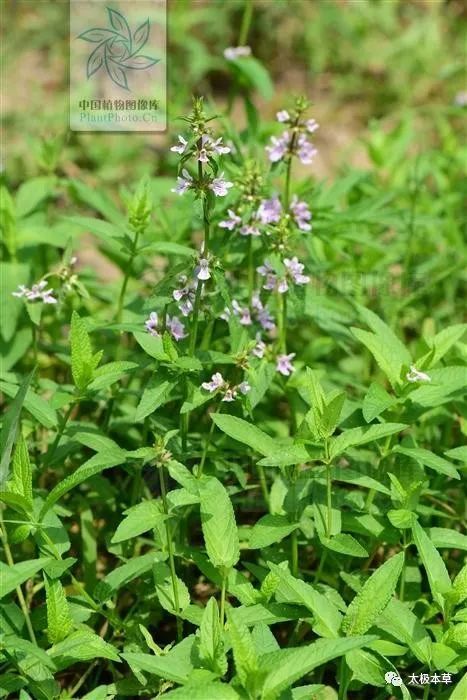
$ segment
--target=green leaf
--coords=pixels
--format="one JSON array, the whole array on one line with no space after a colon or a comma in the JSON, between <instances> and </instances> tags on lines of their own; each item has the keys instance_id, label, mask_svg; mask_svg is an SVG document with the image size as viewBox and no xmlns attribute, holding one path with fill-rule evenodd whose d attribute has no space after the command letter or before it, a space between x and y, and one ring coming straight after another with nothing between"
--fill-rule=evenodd
<instances>
[{"instance_id":1,"label":"green leaf","mask_svg":"<svg viewBox=\"0 0 467 700\"><path fill-rule=\"evenodd\" d=\"M330 437L334 432L339 422L342 410L346 397L345 392L339 392L331 398L327 397L326 404L324 408L321 420L322 429L325 437Z\"/></svg>"},{"instance_id":2,"label":"green leaf","mask_svg":"<svg viewBox=\"0 0 467 700\"><path fill-rule=\"evenodd\" d=\"M427 575L430 587L433 597L442 608L444 603L444 595L451 590L451 583L449 575L444 562L434 545L428 536L418 522L414 520L412 527L413 538Z\"/></svg>"},{"instance_id":3,"label":"green leaf","mask_svg":"<svg viewBox=\"0 0 467 700\"><path fill-rule=\"evenodd\" d=\"M146 332L134 332L133 334L137 342L140 346L149 356L161 361L170 361L170 358L165 351L162 338L158 336L153 336Z\"/></svg>"},{"instance_id":4,"label":"green leaf","mask_svg":"<svg viewBox=\"0 0 467 700\"><path fill-rule=\"evenodd\" d=\"M55 176L40 176L29 179L20 186L16 194L16 213L18 218L22 218L26 216L36 209L43 201L53 195L57 181Z\"/></svg>"},{"instance_id":5,"label":"green leaf","mask_svg":"<svg viewBox=\"0 0 467 700\"><path fill-rule=\"evenodd\" d=\"M166 655L156 656L152 654L134 653L122 653L122 658L127 661L130 666L174 682L182 684L186 684L193 667L191 660L191 656L194 639L193 635L190 635L172 649Z\"/></svg>"},{"instance_id":6,"label":"green leaf","mask_svg":"<svg viewBox=\"0 0 467 700\"><path fill-rule=\"evenodd\" d=\"M228 65L232 72L237 75L238 79L251 90L257 90L263 98L267 100L271 99L274 93L274 87L269 74L267 70L260 61L253 57L242 57L237 59L229 61Z\"/></svg>"},{"instance_id":7,"label":"green leaf","mask_svg":"<svg viewBox=\"0 0 467 700\"><path fill-rule=\"evenodd\" d=\"M232 504L225 488L216 477L206 477L200 481L200 508L202 529L208 556L212 564L216 567L229 569L236 564L240 555L238 533Z\"/></svg>"},{"instance_id":8,"label":"green leaf","mask_svg":"<svg viewBox=\"0 0 467 700\"><path fill-rule=\"evenodd\" d=\"M362 408L363 417L367 423L370 423L373 419L377 417L387 409L396 403L396 399L385 391L381 385L376 383L372 383L364 398Z\"/></svg>"},{"instance_id":9,"label":"green leaf","mask_svg":"<svg viewBox=\"0 0 467 700\"><path fill-rule=\"evenodd\" d=\"M129 372L134 369L138 368L138 364L133 362L125 361L116 361L105 364L94 371L94 377L88 388L91 390L98 390L106 388L117 382Z\"/></svg>"},{"instance_id":10,"label":"green leaf","mask_svg":"<svg viewBox=\"0 0 467 700\"><path fill-rule=\"evenodd\" d=\"M127 454L122 450L116 450L96 454L79 467L75 472L64 479L54 487L47 497L40 511L39 517L40 521L51 507L64 495L69 491L86 480L106 469L124 463Z\"/></svg>"},{"instance_id":11,"label":"green leaf","mask_svg":"<svg viewBox=\"0 0 467 700\"><path fill-rule=\"evenodd\" d=\"M430 539L436 548L443 548L467 550L467 535L464 534L453 529L432 527L429 531Z\"/></svg>"},{"instance_id":12,"label":"green leaf","mask_svg":"<svg viewBox=\"0 0 467 700\"><path fill-rule=\"evenodd\" d=\"M124 512L126 516L120 523L111 541L113 545L137 536L147 531L164 522L169 517L162 512L159 503L154 500L148 500L140 503Z\"/></svg>"},{"instance_id":13,"label":"green leaf","mask_svg":"<svg viewBox=\"0 0 467 700\"><path fill-rule=\"evenodd\" d=\"M456 343L463 337L467 330L467 324L456 324L443 329L432 338L426 340L427 344L432 348L432 352L429 353L429 366L432 367L436 365L452 347Z\"/></svg>"},{"instance_id":14,"label":"green leaf","mask_svg":"<svg viewBox=\"0 0 467 700\"><path fill-rule=\"evenodd\" d=\"M56 412L50 403L34 392L29 388L24 399L23 406L32 416L38 420L40 424L48 428L52 428L57 426L57 417ZM11 397L15 396L17 392L17 385L7 382L0 381L0 389L6 394Z\"/></svg>"},{"instance_id":15,"label":"green leaf","mask_svg":"<svg viewBox=\"0 0 467 700\"><path fill-rule=\"evenodd\" d=\"M230 437L250 447L255 451L263 455L268 455L277 449L277 443L268 435L254 425L240 418L234 416L219 414L211 414L211 418L219 429L225 433Z\"/></svg>"},{"instance_id":16,"label":"green leaf","mask_svg":"<svg viewBox=\"0 0 467 700\"><path fill-rule=\"evenodd\" d=\"M24 307L24 300L20 298L12 296L13 292L17 291L19 283L27 284L29 275L29 265L21 263L9 262L0 262L0 298L2 305L2 322L0 328L1 337L8 343L12 343L17 331L17 324Z\"/></svg>"},{"instance_id":17,"label":"green leaf","mask_svg":"<svg viewBox=\"0 0 467 700\"><path fill-rule=\"evenodd\" d=\"M223 636L219 616L219 610L218 605L214 597L210 597L204 611L199 630L199 654L204 666L219 676L225 675L227 668L227 661L224 649Z\"/></svg>"},{"instance_id":18,"label":"green leaf","mask_svg":"<svg viewBox=\"0 0 467 700\"><path fill-rule=\"evenodd\" d=\"M376 332L369 332L352 326L351 330L354 336L367 347L393 387L400 383L402 371L404 367L408 367L412 362L410 354L401 342L383 321L382 321L374 314L368 310L364 310L368 316L364 319L367 323L371 320Z\"/></svg>"},{"instance_id":19,"label":"green leaf","mask_svg":"<svg viewBox=\"0 0 467 700\"><path fill-rule=\"evenodd\" d=\"M25 397L34 374L34 369L30 374L25 377L16 394L14 399L3 418L0 436L1 450L0 473L0 487L4 484L8 478L8 474L11 454L15 440L21 411Z\"/></svg>"},{"instance_id":20,"label":"green leaf","mask_svg":"<svg viewBox=\"0 0 467 700\"><path fill-rule=\"evenodd\" d=\"M428 666L431 660L431 639L427 631L407 604L393 597L389 602L386 608L380 615L377 622L377 626L401 642L405 643L420 662Z\"/></svg>"},{"instance_id":21,"label":"green leaf","mask_svg":"<svg viewBox=\"0 0 467 700\"><path fill-rule=\"evenodd\" d=\"M349 636L363 634L375 624L379 615L384 611L394 592L404 564L404 553L400 552L389 559L373 573L363 586L361 590L353 600L349 606L342 623L342 630Z\"/></svg>"},{"instance_id":22,"label":"green leaf","mask_svg":"<svg viewBox=\"0 0 467 700\"><path fill-rule=\"evenodd\" d=\"M281 583L280 592L282 598L289 602L301 604L308 608L313 614L315 621L313 625L313 631L320 636L335 638L339 637L339 630L342 620L342 616L334 604L324 595L316 590L312 585L308 584L301 580L294 577L285 569L268 561L269 568L277 577Z\"/></svg>"},{"instance_id":23,"label":"green leaf","mask_svg":"<svg viewBox=\"0 0 467 700\"><path fill-rule=\"evenodd\" d=\"M139 422L152 413L169 400L170 394L173 389L176 385L176 382L166 380L158 383L156 386L149 386L144 389L141 399L136 409L135 418L134 417L135 422Z\"/></svg>"},{"instance_id":24,"label":"green leaf","mask_svg":"<svg viewBox=\"0 0 467 700\"><path fill-rule=\"evenodd\" d=\"M450 462L443 458L426 449L420 448L409 448L398 445L393 448L393 452L403 454L413 459L419 463L439 473L456 479L460 479L460 476L458 472Z\"/></svg>"},{"instance_id":25,"label":"green leaf","mask_svg":"<svg viewBox=\"0 0 467 700\"><path fill-rule=\"evenodd\" d=\"M376 638L371 636L364 636L345 639L320 639L311 644L302 647L283 649L261 657L261 665L268 669L262 691L261 700L275 700L283 690L289 687L302 677L308 674L311 670L345 654L353 649L360 648Z\"/></svg>"},{"instance_id":26,"label":"green leaf","mask_svg":"<svg viewBox=\"0 0 467 700\"><path fill-rule=\"evenodd\" d=\"M163 608L172 614L178 615L182 611L186 609L190 603L190 596L187 588L184 582L180 578L175 577L176 586L178 595L178 607L175 600L173 583L169 567L165 563L158 562L154 564L153 569L156 593L160 603Z\"/></svg>"},{"instance_id":27,"label":"green leaf","mask_svg":"<svg viewBox=\"0 0 467 700\"><path fill-rule=\"evenodd\" d=\"M465 392L466 388L465 375L466 377L466 370L465 366L452 366L430 370L431 382L424 383L412 391L409 396L410 400L426 408L439 406L452 400L454 395L462 396Z\"/></svg>"},{"instance_id":28,"label":"green leaf","mask_svg":"<svg viewBox=\"0 0 467 700\"><path fill-rule=\"evenodd\" d=\"M345 533L337 533L330 538L320 535L320 541L326 548L345 555L364 558L368 557L368 552L352 535Z\"/></svg>"},{"instance_id":29,"label":"green leaf","mask_svg":"<svg viewBox=\"0 0 467 700\"><path fill-rule=\"evenodd\" d=\"M90 338L87 329L86 324L76 311L73 311L71 322L70 336L71 352L71 362L72 374L75 385L80 391L84 391L93 378L95 370L102 356L102 351L94 355L92 349Z\"/></svg>"},{"instance_id":30,"label":"green leaf","mask_svg":"<svg viewBox=\"0 0 467 700\"><path fill-rule=\"evenodd\" d=\"M33 497L32 484L32 472L27 445L22 435L20 434L13 454L11 480L9 483L10 490L24 497L29 504L32 504Z\"/></svg>"},{"instance_id":31,"label":"green leaf","mask_svg":"<svg viewBox=\"0 0 467 700\"><path fill-rule=\"evenodd\" d=\"M467 696L467 674L466 672L458 683L449 697L449 700L464 700Z\"/></svg>"},{"instance_id":32,"label":"green leaf","mask_svg":"<svg viewBox=\"0 0 467 700\"><path fill-rule=\"evenodd\" d=\"M330 443L330 455L331 459L345 452L351 447L368 443L399 432L408 427L406 424L398 423L386 423L364 427L353 428L345 431L335 438L331 438Z\"/></svg>"},{"instance_id":33,"label":"green leaf","mask_svg":"<svg viewBox=\"0 0 467 700\"><path fill-rule=\"evenodd\" d=\"M49 649L48 653L55 662L58 669L63 669L79 661L91 661L97 658L104 658L116 662L120 662L120 657L115 647L107 642L89 629L81 629L72 633L64 640L56 644Z\"/></svg>"},{"instance_id":34,"label":"green leaf","mask_svg":"<svg viewBox=\"0 0 467 700\"><path fill-rule=\"evenodd\" d=\"M462 462L467 466L467 446L460 446L449 450L444 454L448 457L452 459L458 460Z\"/></svg>"},{"instance_id":35,"label":"green leaf","mask_svg":"<svg viewBox=\"0 0 467 700\"><path fill-rule=\"evenodd\" d=\"M73 621L71 617L70 611L63 587L58 579L51 579L44 573L44 579L46 595L47 619L47 636L51 644L56 644L66 638L69 634L73 626Z\"/></svg>"},{"instance_id":36,"label":"green leaf","mask_svg":"<svg viewBox=\"0 0 467 700\"><path fill-rule=\"evenodd\" d=\"M196 684L188 684L183 687L164 693L164 699L177 700L203 700L211 699L220 700L241 700L241 696L235 691L233 687L224 683L216 682L212 682L196 679Z\"/></svg>"},{"instance_id":37,"label":"green leaf","mask_svg":"<svg viewBox=\"0 0 467 700\"><path fill-rule=\"evenodd\" d=\"M37 572L45 567L51 560L47 556L42 558L34 559L17 563L12 566L6 564L0 561L0 598L4 597L26 581L34 576Z\"/></svg>"},{"instance_id":38,"label":"green leaf","mask_svg":"<svg viewBox=\"0 0 467 700\"><path fill-rule=\"evenodd\" d=\"M269 514L262 517L253 527L250 532L249 545L250 549L259 549L281 541L299 527L299 523L291 523L285 515L275 515Z\"/></svg>"},{"instance_id":39,"label":"green leaf","mask_svg":"<svg viewBox=\"0 0 467 700\"><path fill-rule=\"evenodd\" d=\"M257 692L256 683L258 679L259 661L252 636L247 626L241 623L232 611L228 616L228 625L229 635L232 646L236 672L242 685L247 691L250 697L257 697Z\"/></svg>"},{"instance_id":40,"label":"green leaf","mask_svg":"<svg viewBox=\"0 0 467 700\"><path fill-rule=\"evenodd\" d=\"M95 598L103 603L110 598L113 594L132 581L151 570L155 562L160 561L167 556L159 552L148 552L150 553L135 557L124 564L114 569L98 583L93 593Z\"/></svg>"}]
</instances>

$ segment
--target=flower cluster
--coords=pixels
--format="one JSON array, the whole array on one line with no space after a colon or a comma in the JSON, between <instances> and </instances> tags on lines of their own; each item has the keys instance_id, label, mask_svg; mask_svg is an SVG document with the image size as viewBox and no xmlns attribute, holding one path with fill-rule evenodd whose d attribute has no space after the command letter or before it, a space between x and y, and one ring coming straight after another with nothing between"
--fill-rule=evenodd
<instances>
[{"instance_id":1,"label":"flower cluster","mask_svg":"<svg viewBox=\"0 0 467 700\"><path fill-rule=\"evenodd\" d=\"M172 336L177 342L187 336L183 323L175 316L171 317L167 315L166 317L165 326ZM153 311L145 322L145 327L148 333L155 337L160 337L162 330L159 318L157 312Z\"/></svg>"},{"instance_id":2,"label":"flower cluster","mask_svg":"<svg viewBox=\"0 0 467 700\"><path fill-rule=\"evenodd\" d=\"M258 322L265 331L273 331L276 326L269 310L264 306L257 291L252 295L251 304L251 308L247 306L242 306L235 298L232 302L232 309L226 307L220 317L224 320L228 321L232 313L239 318L240 325L248 326L252 325L254 321Z\"/></svg>"},{"instance_id":3,"label":"flower cluster","mask_svg":"<svg viewBox=\"0 0 467 700\"><path fill-rule=\"evenodd\" d=\"M265 280L263 288L270 291L277 290L281 295L287 292L291 283L297 285L305 285L310 281L310 277L303 274L304 266L295 255L292 259L284 258L283 263L285 270L285 276L279 276L267 260L263 265L258 267L257 271Z\"/></svg>"},{"instance_id":4,"label":"flower cluster","mask_svg":"<svg viewBox=\"0 0 467 700\"><path fill-rule=\"evenodd\" d=\"M196 284L193 280L188 281L188 277L185 275L180 276L178 281L181 286L173 291L173 299L178 303L180 312L185 316L189 316L192 312L194 307Z\"/></svg>"},{"instance_id":5,"label":"flower cluster","mask_svg":"<svg viewBox=\"0 0 467 700\"><path fill-rule=\"evenodd\" d=\"M202 383L201 388L211 393L219 391L223 393L222 401L227 402L234 401L238 396L239 392L244 395L245 395L249 392L251 388L248 382L244 381L237 385L232 386L224 379L221 373L217 372L211 376L211 381Z\"/></svg>"},{"instance_id":6,"label":"flower cluster","mask_svg":"<svg viewBox=\"0 0 467 700\"><path fill-rule=\"evenodd\" d=\"M12 293L13 296L18 297L24 297L28 301L34 301L39 300L46 304L56 304L57 300L53 295L53 288L47 288L48 284L47 280L43 279L29 288L24 285L18 285L18 291Z\"/></svg>"},{"instance_id":7,"label":"flower cluster","mask_svg":"<svg viewBox=\"0 0 467 700\"><path fill-rule=\"evenodd\" d=\"M240 215L231 209L228 209L228 218L220 222L219 226L230 231L238 230L239 234L245 236L261 236L260 225L265 226L278 223L283 213L282 205L277 195L270 198L261 200L257 209L250 217L248 223L243 223ZM290 204L290 214L299 229L303 231L311 231L311 224L312 214L306 202L300 201L296 195L294 195Z\"/></svg>"},{"instance_id":8,"label":"flower cluster","mask_svg":"<svg viewBox=\"0 0 467 700\"><path fill-rule=\"evenodd\" d=\"M291 353L289 354L283 354L279 355L276 359L276 371L284 376L288 376L296 370L290 361L295 357L295 353Z\"/></svg>"},{"instance_id":9,"label":"flower cluster","mask_svg":"<svg viewBox=\"0 0 467 700\"><path fill-rule=\"evenodd\" d=\"M276 117L279 122L287 125L289 127L278 137L272 135L270 143L266 148L269 160L274 163L296 155L303 164L307 165L312 163L317 150L308 138L309 135L313 133L320 127L314 119L309 119L305 121L301 121L301 115L304 110L303 106L299 105L294 115L291 116L288 111L282 110L277 113Z\"/></svg>"}]
</instances>

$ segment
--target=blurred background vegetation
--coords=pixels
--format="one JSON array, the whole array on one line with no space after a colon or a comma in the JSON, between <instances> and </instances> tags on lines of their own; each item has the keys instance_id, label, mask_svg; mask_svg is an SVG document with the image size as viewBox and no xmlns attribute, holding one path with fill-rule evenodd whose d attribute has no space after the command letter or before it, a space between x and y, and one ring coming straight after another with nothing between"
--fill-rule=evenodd
<instances>
[{"instance_id":1,"label":"blurred background vegetation","mask_svg":"<svg viewBox=\"0 0 467 700\"><path fill-rule=\"evenodd\" d=\"M259 131L276 110L286 105L293 93L305 93L314 103L313 114L322 126L316 139L320 153L313 170L318 177L332 177L348 165L382 167L381 147L388 134L396 133L394 163L409 149L412 154L450 138L445 118L460 113L465 95L466 46L465 41L466 5L460 0L252 0L168 0L168 44L169 120L172 131L177 131L176 117L188 109L192 94L203 94L220 109L226 106L233 77L222 51L227 47L238 45L246 4L251 5L252 15L247 40L255 56L269 73L275 91L263 84L253 95ZM9 179L12 186L45 170L56 152L59 173L112 187L130 178L134 181L146 172L155 175L174 173L166 149L172 134L83 134L68 132L68 1L3 0L3 60L4 88L3 113ZM246 118L241 99L233 105L233 122L241 125ZM385 147L385 168L388 154L393 149Z\"/></svg>"}]
</instances>

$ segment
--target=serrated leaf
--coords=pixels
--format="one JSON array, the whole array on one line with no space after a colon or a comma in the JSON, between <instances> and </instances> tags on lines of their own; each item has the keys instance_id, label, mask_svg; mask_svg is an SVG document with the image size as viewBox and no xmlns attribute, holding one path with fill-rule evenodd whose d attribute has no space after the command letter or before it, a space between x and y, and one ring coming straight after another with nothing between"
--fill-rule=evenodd
<instances>
[{"instance_id":1,"label":"serrated leaf","mask_svg":"<svg viewBox=\"0 0 467 700\"><path fill-rule=\"evenodd\" d=\"M176 604L173 583L169 567L165 563L158 562L154 564L153 569L156 593L160 603L163 608L172 614L178 614L187 608L190 603L190 596L187 588L185 584L179 577L175 577L176 589L178 596L178 605Z\"/></svg>"},{"instance_id":2,"label":"serrated leaf","mask_svg":"<svg viewBox=\"0 0 467 700\"><path fill-rule=\"evenodd\" d=\"M120 662L120 657L118 652L115 647L90 630L85 629L81 629L72 633L64 640L51 647L48 651L49 656L53 659L58 669L66 668L78 661L89 661L98 658L104 658L116 662Z\"/></svg>"},{"instance_id":3,"label":"serrated leaf","mask_svg":"<svg viewBox=\"0 0 467 700\"><path fill-rule=\"evenodd\" d=\"M44 573L44 579L46 595L47 619L47 636L51 644L56 644L66 638L69 634L73 626L73 621L71 617L70 611L63 587L59 579L50 579Z\"/></svg>"},{"instance_id":4,"label":"serrated leaf","mask_svg":"<svg viewBox=\"0 0 467 700\"><path fill-rule=\"evenodd\" d=\"M450 591L451 587L451 581L444 562L431 540L418 522L415 519L412 526L414 541L426 572L433 597L442 608L444 603L444 595Z\"/></svg>"},{"instance_id":5,"label":"serrated leaf","mask_svg":"<svg viewBox=\"0 0 467 700\"><path fill-rule=\"evenodd\" d=\"M10 566L0 561L0 598L2 598L29 579L33 577L36 573L42 569L51 561L49 557L44 557L36 559L32 559L28 561L24 561Z\"/></svg>"},{"instance_id":6,"label":"serrated leaf","mask_svg":"<svg viewBox=\"0 0 467 700\"><path fill-rule=\"evenodd\" d=\"M230 437L250 447L255 451L263 455L269 455L276 449L277 443L268 435L254 425L240 418L234 416L219 414L211 414L211 418L219 429L226 433Z\"/></svg>"},{"instance_id":7,"label":"serrated leaf","mask_svg":"<svg viewBox=\"0 0 467 700\"><path fill-rule=\"evenodd\" d=\"M216 477L207 477L200 482L199 492L202 529L207 553L211 562L215 567L229 569L236 564L240 555L238 533L232 504L225 488Z\"/></svg>"},{"instance_id":8,"label":"serrated leaf","mask_svg":"<svg viewBox=\"0 0 467 700\"><path fill-rule=\"evenodd\" d=\"M345 431L337 437L330 439L330 448L329 450L331 459L344 453L348 448L368 443L399 432L408 427L406 424L398 423L386 423L365 427L353 428Z\"/></svg>"},{"instance_id":9,"label":"serrated leaf","mask_svg":"<svg viewBox=\"0 0 467 700\"><path fill-rule=\"evenodd\" d=\"M176 683L186 684L193 669L191 658L194 636L190 635L163 656L156 656L152 654L134 653L123 653L121 658L125 659L130 666Z\"/></svg>"},{"instance_id":10,"label":"serrated leaf","mask_svg":"<svg viewBox=\"0 0 467 700\"><path fill-rule=\"evenodd\" d=\"M119 524L116 531L111 540L112 544L115 544L137 536L147 531L164 522L169 517L162 512L159 503L154 500L148 500L140 503L126 511L126 516Z\"/></svg>"},{"instance_id":11,"label":"serrated leaf","mask_svg":"<svg viewBox=\"0 0 467 700\"><path fill-rule=\"evenodd\" d=\"M11 480L9 483L10 489L15 493L24 497L28 503L32 504L33 495L32 486L32 472L27 445L22 435L20 434L13 454Z\"/></svg>"},{"instance_id":12,"label":"serrated leaf","mask_svg":"<svg viewBox=\"0 0 467 700\"><path fill-rule=\"evenodd\" d=\"M285 515L279 515L269 514L264 516L255 524L251 530L249 540L249 545L250 549L259 549L281 541L299 527L299 523L291 523Z\"/></svg>"},{"instance_id":13,"label":"serrated leaf","mask_svg":"<svg viewBox=\"0 0 467 700\"><path fill-rule=\"evenodd\" d=\"M376 383L372 383L364 398L362 408L363 417L367 423L370 423L373 419L377 417L387 409L396 403L396 399L387 392L385 390L382 386Z\"/></svg>"},{"instance_id":14,"label":"serrated leaf","mask_svg":"<svg viewBox=\"0 0 467 700\"><path fill-rule=\"evenodd\" d=\"M344 555L364 558L368 557L368 551L351 535L347 533L338 533L330 537L325 537L320 534L320 541L326 548Z\"/></svg>"},{"instance_id":15,"label":"serrated leaf","mask_svg":"<svg viewBox=\"0 0 467 700\"><path fill-rule=\"evenodd\" d=\"M394 593L404 562L404 554L400 552L389 559L373 573L363 586L361 590L353 600L349 606L342 623L342 629L347 636L363 634L375 624L379 615L384 611Z\"/></svg>"},{"instance_id":16,"label":"serrated leaf","mask_svg":"<svg viewBox=\"0 0 467 700\"><path fill-rule=\"evenodd\" d=\"M48 428L52 428L57 426L57 417L56 412L50 403L29 388L24 399L23 408L29 412L33 417L37 419L40 424ZM0 389L6 394L11 397L15 396L17 392L17 386L11 383L0 381Z\"/></svg>"},{"instance_id":17,"label":"serrated leaf","mask_svg":"<svg viewBox=\"0 0 467 700\"><path fill-rule=\"evenodd\" d=\"M364 646L375 638L371 636L343 639L320 639L313 643L302 647L285 649L261 657L261 665L269 669L263 685L261 700L275 700L280 693L315 668L343 655L352 650Z\"/></svg>"},{"instance_id":18,"label":"serrated leaf","mask_svg":"<svg viewBox=\"0 0 467 700\"><path fill-rule=\"evenodd\" d=\"M259 666L259 662L252 636L247 627L238 620L233 612L228 615L228 625L230 641L231 641L236 671L243 687L249 692L250 696L256 697L256 683L258 675Z\"/></svg>"},{"instance_id":19,"label":"serrated leaf","mask_svg":"<svg viewBox=\"0 0 467 700\"><path fill-rule=\"evenodd\" d=\"M326 637L337 638L342 619L342 615L331 601L314 587L293 576L285 569L268 561L269 568L279 580L281 584L281 597L286 599L286 601L301 604L308 608L313 614L315 621L313 628L316 634Z\"/></svg>"},{"instance_id":20,"label":"serrated leaf","mask_svg":"<svg viewBox=\"0 0 467 700\"><path fill-rule=\"evenodd\" d=\"M409 448L398 445L393 448L393 452L403 454L413 459L421 464L430 468L437 472L456 479L460 479L460 476L458 472L450 462L443 458L426 449L420 448Z\"/></svg>"},{"instance_id":21,"label":"serrated leaf","mask_svg":"<svg viewBox=\"0 0 467 700\"><path fill-rule=\"evenodd\" d=\"M166 380L158 383L156 386L150 386L145 388L142 397L136 409L135 418L135 422L139 422L151 414L166 402L169 398L171 391L175 386L175 382Z\"/></svg>"},{"instance_id":22,"label":"serrated leaf","mask_svg":"<svg viewBox=\"0 0 467 700\"><path fill-rule=\"evenodd\" d=\"M458 549L467 551L467 535L464 534L453 529L433 527L429 529L429 535L430 539L436 548L441 548Z\"/></svg>"},{"instance_id":23,"label":"serrated leaf","mask_svg":"<svg viewBox=\"0 0 467 700\"><path fill-rule=\"evenodd\" d=\"M227 670L227 661L224 650L223 637L219 616L219 610L218 605L214 597L210 597L204 610L202 619L199 630L199 654L204 666L218 675L223 677Z\"/></svg>"},{"instance_id":24,"label":"serrated leaf","mask_svg":"<svg viewBox=\"0 0 467 700\"><path fill-rule=\"evenodd\" d=\"M76 386L82 392L92 380L94 372L100 360L102 353L93 354L90 338L84 321L75 310L72 314L70 332L71 358L72 377Z\"/></svg>"}]
</instances>

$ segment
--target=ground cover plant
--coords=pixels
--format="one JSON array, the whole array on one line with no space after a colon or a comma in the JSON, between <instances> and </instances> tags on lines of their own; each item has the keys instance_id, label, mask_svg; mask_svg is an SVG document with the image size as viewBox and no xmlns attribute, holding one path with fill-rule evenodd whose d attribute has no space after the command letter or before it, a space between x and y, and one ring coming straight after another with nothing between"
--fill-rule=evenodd
<instances>
[{"instance_id":1,"label":"ground cover plant","mask_svg":"<svg viewBox=\"0 0 467 700\"><path fill-rule=\"evenodd\" d=\"M365 149L365 167L346 163L329 179L318 177L319 143L331 140L332 122L317 123L309 94L283 94L271 119L262 116L261 102L273 99L274 85L265 64L256 59L255 32L260 36L264 5L239 4L239 35L216 64L230 77L224 102L218 105L205 75L194 97L170 115L170 141L158 144L157 175L124 165L126 177L113 189L104 164L101 177L89 164L103 146L50 136L35 143L35 171L23 181L4 173L0 209L3 233L0 272L2 303L0 387L4 406L1 427L0 695L15 698L176 698L261 700L423 698L463 700L467 697L467 537L465 533L466 327L464 317L462 95L427 112L400 108L389 125L373 122L359 134ZM404 91L392 75L383 92L389 103ZM73 169L73 157L92 171L90 179ZM135 146L125 146L108 157L124 160ZM387 7L376 23L396 21ZM176 9L189 25L200 17ZM333 3L319 17L327 28ZM355 81L362 58L355 59Z\"/></svg>"}]
</instances>

